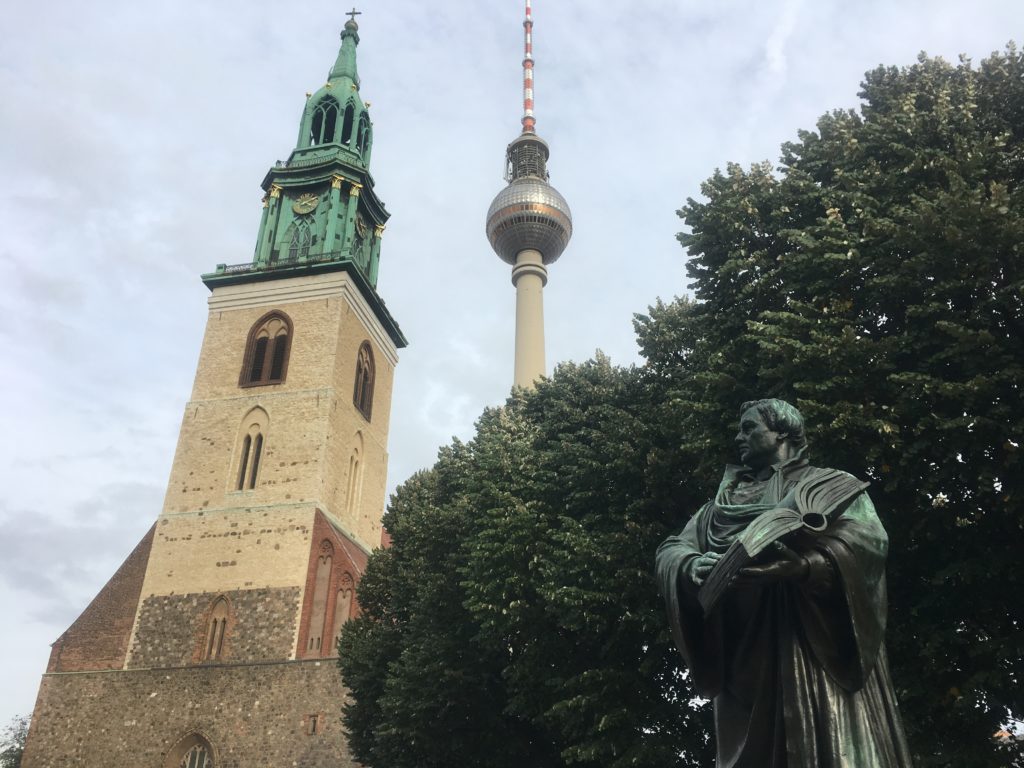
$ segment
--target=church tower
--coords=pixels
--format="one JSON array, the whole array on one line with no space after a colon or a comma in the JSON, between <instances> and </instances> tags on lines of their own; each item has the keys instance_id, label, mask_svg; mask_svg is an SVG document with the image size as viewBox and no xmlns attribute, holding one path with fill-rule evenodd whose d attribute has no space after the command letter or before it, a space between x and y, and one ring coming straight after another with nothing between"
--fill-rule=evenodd
<instances>
[{"instance_id":1,"label":"church tower","mask_svg":"<svg viewBox=\"0 0 1024 768\"><path fill-rule=\"evenodd\" d=\"M548 145L535 132L532 36L533 24L531 0L526 0L524 25L523 94L522 133L506 148L505 179L508 185L494 198L487 215L486 231L491 245L501 259L512 266L512 283L516 290L514 386L530 388L546 373L542 291L547 282L547 265L557 260L567 245L572 233L571 212L565 200L548 181L547 162L550 155Z\"/></svg>"},{"instance_id":2,"label":"church tower","mask_svg":"<svg viewBox=\"0 0 1024 768\"><path fill-rule=\"evenodd\" d=\"M218 266L202 279L210 291L208 320L191 397L185 409L163 508L153 527L82 615L56 642L41 685L23 764L27 768L58 766L141 765L168 768L254 768L258 766L353 766L339 721L345 694L336 664L336 640L344 623L360 611L354 592L371 549L381 545L392 378L404 337L376 291L381 239L388 216L368 172L374 132L355 63L359 35L354 12L341 33L341 48L324 86L306 100L295 150L267 172L257 244L251 263Z\"/></svg>"}]
</instances>

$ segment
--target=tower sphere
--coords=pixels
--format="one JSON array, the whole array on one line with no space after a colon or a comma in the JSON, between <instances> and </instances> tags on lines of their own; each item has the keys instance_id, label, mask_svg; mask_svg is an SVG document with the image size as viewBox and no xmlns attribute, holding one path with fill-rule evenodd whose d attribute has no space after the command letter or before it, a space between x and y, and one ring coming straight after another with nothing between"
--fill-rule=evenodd
<instances>
[{"instance_id":1,"label":"tower sphere","mask_svg":"<svg viewBox=\"0 0 1024 768\"><path fill-rule=\"evenodd\" d=\"M515 265L517 254L530 248L541 253L545 265L557 260L569 242L572 232L572 221L569 206L560 193L545 181L536 176L525 176L514 180L498 193L488 211L486 229L491 246L503 261Z\"/></svg>"}]
</instances>

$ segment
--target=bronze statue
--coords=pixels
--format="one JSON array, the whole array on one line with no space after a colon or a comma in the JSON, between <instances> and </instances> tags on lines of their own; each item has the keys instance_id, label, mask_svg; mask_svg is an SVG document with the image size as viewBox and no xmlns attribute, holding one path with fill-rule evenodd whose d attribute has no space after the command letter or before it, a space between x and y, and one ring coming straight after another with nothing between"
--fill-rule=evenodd
<instances>
[{"instance_id":1,"label":"bronze statue","mask_svg":"<svg viewBox=\"0 0 1024 768\"><path fill-rule=\"evenodd\" d=\"M713 700L718 768L903 768L912 766L891 682L884 643L887 607L885 569L888 541L863 484L843 472L808 465L803 420L798 410L784 401L771 399L744 403L737 438L742 466L728 466L714 500L704 505L679 534L668 538L657 550L657 573L675 641L699 694Z\"/></svg>"}]
</instances>

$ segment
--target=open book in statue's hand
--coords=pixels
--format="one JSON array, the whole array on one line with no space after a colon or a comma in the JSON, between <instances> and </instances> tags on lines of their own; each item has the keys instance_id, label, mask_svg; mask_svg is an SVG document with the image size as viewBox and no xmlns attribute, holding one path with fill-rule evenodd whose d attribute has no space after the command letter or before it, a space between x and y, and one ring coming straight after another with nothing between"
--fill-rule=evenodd
<instances>
[{"instance_id":1,"label":"open book in statue's hand","mask_svg":"<svg viewBox=\"0 0 1024 768\"><path fill-rule=\"evenodd\" d=\"M780 503L779 507L763 512L749 524L736 538L708 575L697 595L705 614L709 614L732 585L740 570L753 562L773 544L798 531L813 535L820 533L828 527L832 515L865 489L869 484L837 470L827 470L799 483Z\"/></svg>"}]
</instances>

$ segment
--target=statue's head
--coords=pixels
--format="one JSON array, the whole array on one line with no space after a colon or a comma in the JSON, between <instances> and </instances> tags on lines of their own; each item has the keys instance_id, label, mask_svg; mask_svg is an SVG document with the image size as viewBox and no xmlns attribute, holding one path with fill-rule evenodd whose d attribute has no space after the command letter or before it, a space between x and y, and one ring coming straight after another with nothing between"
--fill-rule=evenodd
<instances>
[{"instance_id":1,"label":"statue's head","mask_svg":"<svg viewBox=\"0 0 1024 768\"><path fill-rule=\"evenodd\" d=\"M740 427L735 439L740 450L741 461L755 470L765 467L794 456L807 445L803 417L795 407L785 401L777 399L762 399L743 403L740 410Z\"/></svg>"}]
</instances>

